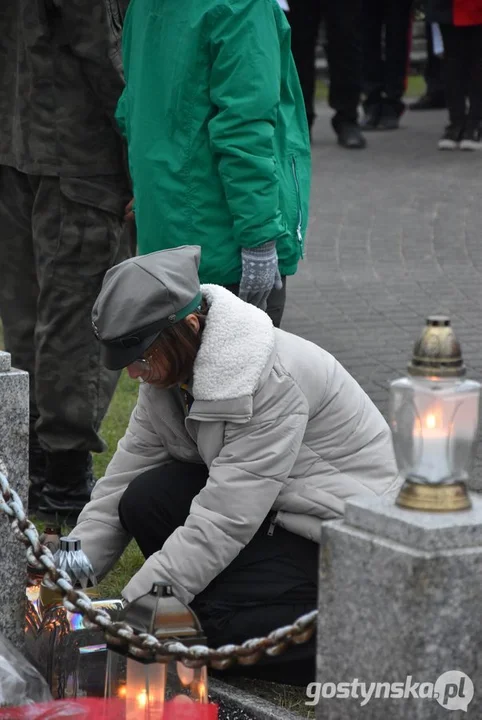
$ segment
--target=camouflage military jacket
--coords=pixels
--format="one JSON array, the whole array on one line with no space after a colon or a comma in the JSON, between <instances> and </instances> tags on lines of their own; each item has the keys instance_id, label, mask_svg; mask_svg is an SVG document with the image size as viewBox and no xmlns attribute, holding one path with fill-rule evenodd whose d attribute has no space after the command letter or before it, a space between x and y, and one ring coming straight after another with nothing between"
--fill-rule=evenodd
<instances>
[{"instance_id":1,"label":"camouflage military jacket","mask_svg":"<svg viewBox=\"0 0 482 720\"><path fill-rule=\"evenodd\" d=\"M114 118L116 104L124 86L120 56L121 23L128 0L0 0L0 164L12 166L25 173L46 175L81 176L118 173L124 169L123 148Z\"/></svg>"}]
</instances>

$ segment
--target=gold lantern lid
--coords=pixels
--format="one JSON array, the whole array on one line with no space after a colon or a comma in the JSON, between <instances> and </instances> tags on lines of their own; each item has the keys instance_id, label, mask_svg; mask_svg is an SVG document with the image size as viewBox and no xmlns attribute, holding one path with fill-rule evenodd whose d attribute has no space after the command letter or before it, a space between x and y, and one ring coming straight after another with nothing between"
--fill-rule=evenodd
<instances>
[{"instance_id":1,"label":"gold lantern lid","mask_svg":"<svg viewBox=\"0 0 482 720\"><path fill-rule=\"evenodd\" d=\"M462 377L466 371L459 343L451 326L451 321L447 316L435 315L427 318L426 325L414 346L412 358L408 366L408 373L413 376L448 378Z\"/></svg>"}]
</instances>

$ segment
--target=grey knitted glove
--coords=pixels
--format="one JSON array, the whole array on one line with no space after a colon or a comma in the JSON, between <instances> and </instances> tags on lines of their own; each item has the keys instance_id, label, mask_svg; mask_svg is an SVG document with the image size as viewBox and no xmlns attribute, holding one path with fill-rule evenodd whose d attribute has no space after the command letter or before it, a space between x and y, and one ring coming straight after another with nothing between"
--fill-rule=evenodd
<instances>
[{"instance_id":1,"label":"grey knitted glove","mask_svg":"<svg viewBox=\"0 0 482 720\"><path fill-rule=\"evenodd\" d=\"M271 241L255 248L242 248L242 273L238 296L243 300L265 310L268 296L273 288L282 289L282 282L278 267L278 259L275 242Z\"/></svg>"}]
</instances>

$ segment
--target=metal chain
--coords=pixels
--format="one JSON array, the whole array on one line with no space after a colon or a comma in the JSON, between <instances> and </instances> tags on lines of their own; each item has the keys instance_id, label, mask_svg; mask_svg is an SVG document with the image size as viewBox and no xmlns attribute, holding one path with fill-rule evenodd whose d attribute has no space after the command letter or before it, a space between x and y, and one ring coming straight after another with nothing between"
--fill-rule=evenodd
<instances>
[{"instance_id":1,"label":"metal chain","mask_svg":"<svg viewBox=\"0 0 482 720\"><path fill-rule=\"evenodd\" d=\"M5 464L0 457L0 510L6 514L16 538L27 547L26 554L28 562L32 567L45 571L44 581L50 589L59 589L64 599L64 606L71 612L77 612L83 615L87 622L103 630L109 644L127 647L130 654L140 659L161 662L167 662L172 659L181 660L187 667L199 667L205 664L216 669L225 669L237 662L241 665L252 665L259 661L263 655L274 656L281 654L289 645L307 642L312 636L316 626L317 609L298 618L293 624L276 629L263 638L252 638L239 645L230 644L214 649L201 645L188 647L178 641L160 642L153 634L137 632L125 622L113 622L106 610L94 607L92 602L86 594L73 588L68 573L56 568L52 553L46 546L41 544L37 529L26 515L21 500L16 492L9 486Z\"/></svg>"}]
</instances>

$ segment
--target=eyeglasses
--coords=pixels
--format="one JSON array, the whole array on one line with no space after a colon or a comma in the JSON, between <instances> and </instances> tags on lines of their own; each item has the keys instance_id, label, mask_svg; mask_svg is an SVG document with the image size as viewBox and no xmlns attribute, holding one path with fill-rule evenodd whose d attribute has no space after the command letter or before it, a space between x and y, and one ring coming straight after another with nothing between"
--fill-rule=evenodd
<instances>
[{"instance_id":1,"label":"eyeglasses","mask_svg":"<svg viewBox=\"0 0 482 720\"><path fill-rule=\"evenodd\" d=\"M140 358L136 360L134 360L131 364L130 362L130 366L136 369L136 370L144 372L150 370L151 365L150 364L149 360L144 358Z\"/></svg>"},{"instance_id":2,"label":"eyeglasses","mask_svg":"<svg viewBox=\"0 0 482 720\"><path fill-rule=\"evenodd\" d=\"M137 359L131 363L131 366L140 372L144 373L150 371L152 367L151 362L152 358L157 354L158 348L154 345L157 345L154 343L150 350L146 351L146 352L142 357Z\"/></svg>"}]
</instances>

